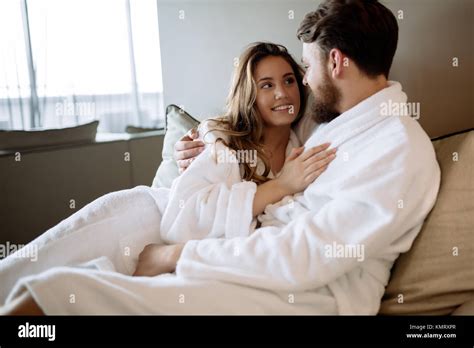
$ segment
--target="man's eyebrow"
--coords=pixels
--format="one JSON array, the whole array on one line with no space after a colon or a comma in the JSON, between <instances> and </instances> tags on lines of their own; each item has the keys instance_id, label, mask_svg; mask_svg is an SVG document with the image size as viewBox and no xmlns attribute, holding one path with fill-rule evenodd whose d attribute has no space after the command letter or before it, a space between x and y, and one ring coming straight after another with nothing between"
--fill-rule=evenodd
<instances>
[{"instance_id":1,"label":"man's eyebrow","mask_svg":"<svg viewBox=\"0 0 474 348\"><path fill-rule=\"evenodd\" d=\"M273 80L273 78L271 77L265 77L260 79L259 78L258 82L266 80ZM288 72L286 73L282 76L283 78L289 76L294 75L294 73L292 72Z\"/></svg>"}]
</instances>

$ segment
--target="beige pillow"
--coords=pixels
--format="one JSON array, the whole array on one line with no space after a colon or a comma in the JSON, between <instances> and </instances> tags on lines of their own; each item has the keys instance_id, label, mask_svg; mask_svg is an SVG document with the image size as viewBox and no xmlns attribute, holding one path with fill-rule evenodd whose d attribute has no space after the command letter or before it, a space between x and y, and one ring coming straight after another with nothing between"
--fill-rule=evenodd
<instances>
[{"instance_id":1,"label":"beige pillow","mask_svg":"<svg viewBox=\"0 0 474 348\"><path fill-rule=\"evenodd\" d=\"M400 256L393 267L391 278L383 298L379 314L388 315L416 314L421 315L447 315L474 296L474 164L474 131L467 132L442 139L433 142L441 170L441 185L436 204L426 220L410 251ZM402 297L403 303L398 302Z\"/></svg>"},{"instance_id":2,"label":"beige pillow","mask_svg":"<svg viewBox=\"0 0 474 348\"><path fill-rule=\"evenodd\" d=\"M174 147L175 143L192 128L199 125L199 121L194 118L178 106L172 104L167 107L166 112L166 131L164 139L162 155L163 159L158 169L152 184L152 187L170 187L173 180L179 175L177 163L173 157Z\"/></svg>"}]
</instances>

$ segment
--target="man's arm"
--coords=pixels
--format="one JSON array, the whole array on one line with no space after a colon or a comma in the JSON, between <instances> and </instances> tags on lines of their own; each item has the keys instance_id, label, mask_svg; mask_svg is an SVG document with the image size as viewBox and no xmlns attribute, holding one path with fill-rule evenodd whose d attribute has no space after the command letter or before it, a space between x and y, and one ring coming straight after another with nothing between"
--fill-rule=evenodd
<instances>
[{"instance_id":1,"label":"man's arm","mask_svg":"<svg viewBox=\"0 0 474 348\"><path fill-rule=\"evenodd\" d=\"M260 228L248 238L234 238L229 240L213 239L187 242L177 264L176 274L184 277L225 281L275 290L307 290L325 285L356 267L363 266L365 261L380 258L393 258L400 253L409 249L424 219L433 206L439 186L439 169L434 160L423 163L414 163L418 159L413 157L408 164L403 162L403 156L393 157L393 153L386 156L369 157L366 169L342 182L332 200L317 210L304 213L283 228L271 227ZM334 246L343 248L347 246L360 247L364 250L363 261L355 257L337 257ZM403 209L398 208L400 199L404 202ZM400 164L399 168L394 167L394 163Z\"/></svg>"},{"instance_id":2,"label":"man's arm","mask_svg":"<svg viewBox=\"0 0 474 348\"><path fill-rule=\"evenodd\" d=\"M377 240L377 234L386 235L393 222L389 213L383 221L368 207L352 202L333 201L316 214L310 211L283 228L273 227L260 228L247 238L190 240L184 244L167 245L168 252L156 244L156 251L141 262L143 270L152 270L138 275L156 275L176 270L177 275L185 277L212 280L218 280L273 290L285 290L302 291L317 288L327 284L353 268L361 265L356 258L334 257L325 253L326 245L330 247L335 243L342 245L364 245L364 259L373 256L380 246ZM362 215L373 220L372 226L361 219ZM338 226L337 221L346 222L345 226ZM167 265L165 270L162 265Z\"/></svg>"},{"instance_id":3,"label":"man's arm","mask_svg":"<svg viewBox=\"0 0 474 348\"><path fill-rule=\"evenodd\" d=\"M179 170L180 174L185 171L194 159L194 158L204 151L204 143L199 140L199 133L197 129L193 128L175 144L174 151L174 157L177 163Z\"/></svg>"}]
</instances>

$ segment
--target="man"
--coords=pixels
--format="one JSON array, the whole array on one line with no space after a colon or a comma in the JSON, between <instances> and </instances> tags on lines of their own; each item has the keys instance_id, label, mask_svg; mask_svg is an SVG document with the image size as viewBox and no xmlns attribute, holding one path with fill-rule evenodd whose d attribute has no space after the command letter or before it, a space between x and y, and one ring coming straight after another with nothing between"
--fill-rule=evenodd
<instances>
[{"instance_id":1,"label":"man","mask_svg":"<svg viewBox=\"0 0 474 348\"><path fill-rule=\"evenodd\" d=\"M375 0L326 0L315 11L307 14L296 34L303 43L303 62L306 68L304 83L312 89L315 100L311 116L302 120L297 133L307 148L328 141L338 148L339 156L305 192L294 196L292 200L272 206L268 212L277 212L286 223L283 227L266 227L258 229L248 238L212 239L188 242L184 245L148 245L140 256L142 267L137 273L161 274L176 270L176 274L156 278L151 286L122 276L93 274L89 275L69 273L37 280L29 289L48 281L55 290L54 296L66 297L68 292L55 284L59 277L77 285L76 292L84 293L93 288L95 296L105 299L99 308L85 308L63 309L65 305L42 303L37 291L35 296L47 313L85 313L92 310L96 313L135 313L145 309L157 313L217 313L342 314L376 314L394 262L399 254L408 250L435 202L440 180L440 172L430 140L417 122L409 117L393 115L384 111L389 104L404 107L407 99L400 85L387 79L397 44L398 30L396 19L390 11ZM180 168L185 168L192 157L196 155L198 142L190 142L188 137L176 145ZM28 294L17 300L12 313L30 313L41 310ZM180 294L189 299L186 305L180 305L176 298ZM141 291L142 296L123 295Z\"/></svg>"}]
</instances>

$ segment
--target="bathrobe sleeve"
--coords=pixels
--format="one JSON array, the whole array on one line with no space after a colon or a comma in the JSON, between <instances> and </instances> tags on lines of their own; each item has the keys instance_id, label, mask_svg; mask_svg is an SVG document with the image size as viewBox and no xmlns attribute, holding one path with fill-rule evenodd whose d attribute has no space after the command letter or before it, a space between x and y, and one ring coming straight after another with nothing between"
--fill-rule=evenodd
<instances>
[{"instance_id":1,"label":"bathrobe sleeve","mask_svg":"<svg viewBox=\"0 0 474 348\"><path fill-rule=\"evenodd\" d=\"M166 243L182 243L192 239L215 238L228 238L249 236L253 218L252 210L254 197L256 190L256 183L242 181L236 157L230 154L227 147L220 142L207 145L205 150L197 157L183 174L174 180L171 189L169 201L162 218L160 229L161 236ZM227 157L219 156L225 153Z\"/></svg>"},{"instance_id":2,"label":"bathrobe sleeve","mask_svg":"<svg viewBox=\"0 0 474 348\"><path fill-rule=\"evenodd\" d=\"M236 238L229 240L212 240L187 242L177 265L177 275L190 278L213 279L274 290L305 290L317 288L325 285L372 258L383 258L388 255L401 253L409 249L424 219L433 206L438 190L440 177L439 170L431 144L407 144L404 138L387 140L381 137L380 144L371 147L370 153L365 152L345 163L339 155L325 174L336 178L327 185L326 193L331 197L329 202L315 209L309 203L309 209L283 228L273 227L260 228L247 238ZM335 245L364 245L365 261L352 257L337 257L331 247ZM305 192L311 200L311 192L319 190L317 179ZM411 146L417 147L418 159Z\"/></svg>"}]
</instances>

